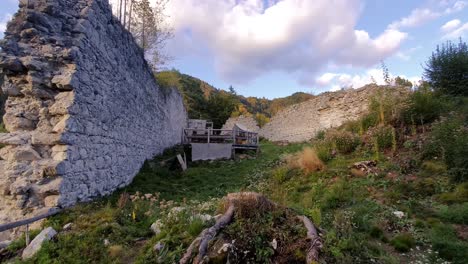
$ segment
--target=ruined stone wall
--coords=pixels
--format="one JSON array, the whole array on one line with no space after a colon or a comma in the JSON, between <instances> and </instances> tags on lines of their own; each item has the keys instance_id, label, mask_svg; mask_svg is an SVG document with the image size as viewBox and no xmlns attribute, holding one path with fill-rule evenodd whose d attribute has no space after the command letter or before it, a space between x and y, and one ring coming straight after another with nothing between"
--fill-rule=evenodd
<instances>
[{"instance_id":1,"label":"ruined stone wall","mask_svg":"<svg viewBox=\"0 0 468 264\"><path fill-rule=\"evenodd\" d=\"M260 129L255 119L251 116L246 116L242 115L238 117L230 117L223 126L222 129L230 130L233 129L234 125L239 124L246 128L249 131L254 132L258 132Z\"/></svg>"},{"instance_id":2,"label":"ruined stone wall","mask_svg":"<svg viewBox=\"0 0 468 264\"><path fill-rule=\"evenodd\" d=\"M8 95L3 120L9 133L0 134L0 144L8 145L0 150L0 223L31 216L54 206L69 206L79 201L85 201L97 196L109 194L115 189L129 184L145 160L180 142L182 129L186 122L186 114L180 94L175 90L158 87L140 49L131 36L112 15L107 0L35 0L31 1L20 1L20 9L8 26L0 55L0 76L4 75L3 91Z\"/></svg>"},{"instance_id":3,"label":"ruined stone wall","mask_svg":"<svg viewBox=\"0 0 468 264\"><path fill-rule=\"evenodd\" d=\"M403 96L409 92L409 88L399 87L378 87L375 85L369 85L362 88L335 92L326 92L302 103L293 105L279 112L264 126L259 131L261 136L273 141L283 141L296 142L307 141L314 137L318 131L333 127L337 127L350 120L356 120L367 112L370 99L380 90L385 89L392 93L399 94ZM227 121L225 127L232 127L232 124L237 122L242 123L252 123L245 118L241 119L232 118Z\"/></svg>"}]
</instances>

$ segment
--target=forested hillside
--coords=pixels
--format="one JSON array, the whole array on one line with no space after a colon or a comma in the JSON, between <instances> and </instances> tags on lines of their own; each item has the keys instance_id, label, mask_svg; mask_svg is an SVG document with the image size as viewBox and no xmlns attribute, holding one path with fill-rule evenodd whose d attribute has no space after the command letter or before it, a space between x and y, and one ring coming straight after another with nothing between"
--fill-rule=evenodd
<instances>
[{"instance_id":1,"label":"forested hillside","mask_svg":"<svg viewBox=\"0 0 468 264\"><path fill-rule=\"evenodd\" d=\"M215 127L221 127L230 116L247 115L254 115L258 122L264 122L281 110L288 106L305 101L313 97L313 95L305 93L299 92L287 97L274 99L270 100L265 98L247 97L237 94L234 88L230 87L228 91L216 88L205 82L195 77L181 73L176 70L157 72L156 77L161 87L177 87L182 93L184 97L184 101L188 112L189 118L195 118L208 119L214 122Z\"/></svg>"}]
</instances>

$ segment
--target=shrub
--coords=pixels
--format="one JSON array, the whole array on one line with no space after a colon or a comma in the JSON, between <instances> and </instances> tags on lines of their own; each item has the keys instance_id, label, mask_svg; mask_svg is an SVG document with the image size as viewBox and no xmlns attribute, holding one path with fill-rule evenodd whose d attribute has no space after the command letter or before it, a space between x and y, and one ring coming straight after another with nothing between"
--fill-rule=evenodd
<instances>
[{"instance_id":1,"label":"shrub","mask_svg":"<svg viewBox=\"0 0 468 264\"><path fill-rule=\"evenodd\" d=\"M433 250L437 251L439 254L439 256L454 263L466 263L466 259L468 259L468 243L460 241L457 237L456 232L452 226L440 224L436 224L434 228L431 231L430 238L433 246Z\"/></svg>"},{"instance_id":2,"label":"shrub","mask_svg":"<svg viewBox=\"0 0 468 264\"><path fill-rule=\"evenodd\" d=\"M259 127L263 127L266 124L270 122L270 118L269 118L265 115L261 113L256 113L255 118L256 122Z\"/></svg>"},{"instance_id":3,"label":"shrub","mask_svg":"<svg viewBox=\"0 0 468 264\"><path fill-rule=\"evenodd\" d=\"M465 42L464 43L461 38L458 45L448 41L444 44L438 46L429 59L424 70L424 76L436 91L443 94L468 96L468 48Z\"/></svg>"},{"instance_id":4,"label":"shrub","mask_svg":"<svg viewBox=\"0 0 468 264\"><path fill-rule=\"evenodd\" d=\"M326 162L330 161L333 157L332 153L333 149L333 146L331 142L323 140L324 141L317 142L314 146L315 152L316 152L318 157L321 161Z\"/></svg>"},{"instance_id":5,"label":"shrub","mask_svg":"<svg viewBox=\"0 0 468 264\"><path fill-rule=\"evenodd\" d=\"M457 186L453 192L448 193L444 193L439 196L439 200L446 203L455 203L468 202L468 181Z\"/></svg>"},{"instance_id":6,"label":"shrub","mask_svg":"<svg viewBox=\"0 0 468 264\"><path fill-rule=\"evenodd\" d=\"M439 118L440 115L446 110L447 106L445 102L441 98L437 96L427 87L421 87L409 96L407 108L403 112L403 118L406 124L412 125L417 124L424 124L432 122Z\"/></svg>"},{"instance_id":7,"label":"shrub","mask_svg":"<svg viewBox=\"0 0 468 264\"><path fill-rule=\"evenodd\" d=\"M438 212L439 217L443 220L451 223L467 225L468 223L468 203L463 203L461 204L456 204L448 206L441 206Z\"/></svg>"},{"instance_id":8,"label":"shrub","mask_svg":"<svg viewBox=\"0 0 468 264\"><path fill-rule=\"evenodd\" d=\"M361 143L360 137L350 132L346 131L345 131L332 130L328 132L326 136L326 140L333 143L336 148L337 151L342 154L348 154L353 152Z\"/></svg>"},{"instance_id":9,"label":"shrub","mask_svg":"<svg viewBox=\"0 0 468 264\"><path fill-rule=\"evenodd\" d=\"M396 151L396 133L394 128L390 126L379 126L370 130L369 133L373 143L376 150L385 150L391 148Z\"/></svg>"},{"instance_id":10,"label":"shrub","mask_svg":"<svg viewBox=\"0 0 468 264\"><path fill-rule=\"evenodd\" d=\"M288 180L288 173L289 169L285 167L280 167L276 169L272 172L272 177L276 182L281 183L282 183Z\"/></svg>"},{"instance_id":11,"label":"shrub","mask_svg":"<svg viewBox=\"0 0 468 264\"><path fill-rule=\"evenodd\" d=\"M401 115L401 111L404 109L406 98L401 96L397 94L389 88L379 90L375 96L371 98L369 105L369 113L366 122L369 124L363 125L364 129L367 125L369 127L374 126L377 124L385 125L388 124L396 124L399 119Z\"/></svg>"},{"instance_id":12,"label":"shrub","mask_svg":"<svg viewBox=\"0 0 468 264\"><path fill-rule=\"evenodd\" d=\"M397 251L402 252L407 252L415 245L415 241L412 235L408 233L401 233L403 234L396 235L390 242L390 243Z\"/></svg>"},{"instance_id":13,"label":"shrub","mask_svg":"<svg viewBox=\"0 0 468 264\"><path fill-rule=\"evenodd\" d=\"M425 148L423 156L426 157L431 156L442 157L446 164L449 174L454 181L461 182L468 180L468 147L468 127L465 127L463 121L458 117L452 116L438 123L433 126L433 130L431 134L432 138L431 142L429 142Z\"/></svg>"}]
</instances>

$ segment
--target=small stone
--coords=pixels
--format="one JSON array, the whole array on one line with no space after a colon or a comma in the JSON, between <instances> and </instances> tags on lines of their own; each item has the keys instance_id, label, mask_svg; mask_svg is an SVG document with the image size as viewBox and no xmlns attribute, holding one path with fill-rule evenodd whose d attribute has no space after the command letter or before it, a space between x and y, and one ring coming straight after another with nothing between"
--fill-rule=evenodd
<instances>
[{"instance_id":1,"label":"small stone","mask_svg":"<svg viewBox=\"0 0 468 264\"><path fill-rule=\"evenodd\" d=\"M158 252L159 252L164 248L164 244L160 242L159 242L153 246L153 251Z\"/></svg>"},{"instance_id":2,"label":"small stone","mask_svg":"<svg viewBox=\"0 0 468 264\"><path fill-rule=\"evenodd\" d=\"M68 231L72 229L73 225L72 223L68 223L63 226L63 231Z\"/></svg>"},{"instance_id":3,"label":"small stone","mask_svg":"<svg viewBox=\"0 0 468 264\"><path fill-rule=\"evenodd\" d=\"M277 244L278 246L277 242L278 241L274 238L270 244L275 251L277 248Z\"/></svg>"},{"instance_id":4,"label":"small stone","mask_svg":"<svg viewBox=\"0 0 468 264\"><path fill-rule=\"evenodd\" d=\"M400 219L404 217L405 215L405 213L401 211L394 211L393 213L396 217Z\"/></svg>"},{"instance_id":5,"label":"small stone","mask_svg":"<svg viewBox=\"0 0 468 264\"><path fill-rule=\"evenodd\" d=\"M48 227L40 232L40 234L35 237L27 247L23 250L22 257L24 259L28 259L30 258L41 249L42 245L45 241L48 241L54 237L57 233L52 227Z\"/></svg>"},{"instance_id":6,"label":"small stone","mask_svg":"<svg viewBox=\"0 0 468 264\"><path fill-rule=\"evenodd\" d=\"M104 239L104 246L109 246L110 245L110 241L108 239Z\"/></svg>"}]
</instances>

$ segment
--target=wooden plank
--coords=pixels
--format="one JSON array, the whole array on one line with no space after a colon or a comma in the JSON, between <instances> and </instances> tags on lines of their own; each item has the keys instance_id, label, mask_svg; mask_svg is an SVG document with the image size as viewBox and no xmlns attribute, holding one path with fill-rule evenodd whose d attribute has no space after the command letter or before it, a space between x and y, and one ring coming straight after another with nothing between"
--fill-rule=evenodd
<instances>
[{"instance_id":1,"label":"wooden plank","mask_svg":"<svg viewBox=\"0 0 468 264\"><path fill-rule=\"evenodd\" d=\"M177 158L181 166L183 171L186 171L187 170L187 166L186 163L180 154L177 154Z\"/></svg>"}]
</instances>

